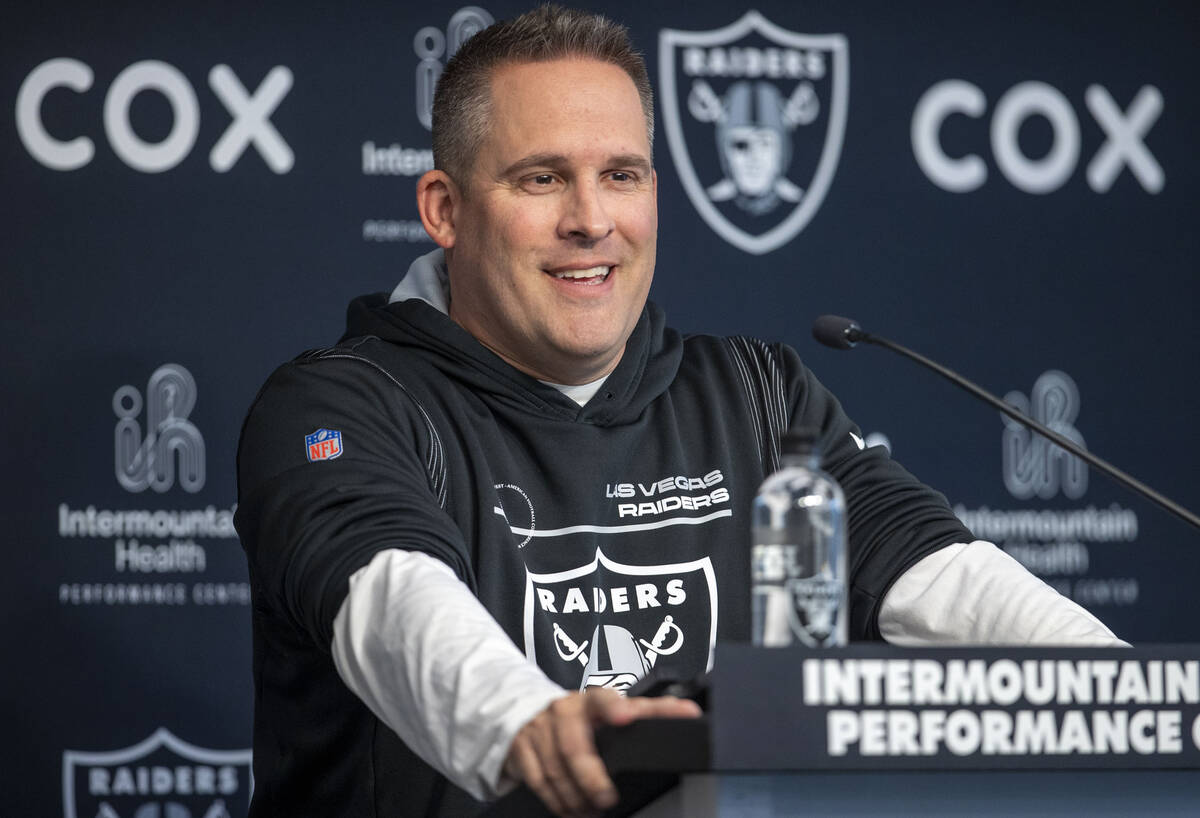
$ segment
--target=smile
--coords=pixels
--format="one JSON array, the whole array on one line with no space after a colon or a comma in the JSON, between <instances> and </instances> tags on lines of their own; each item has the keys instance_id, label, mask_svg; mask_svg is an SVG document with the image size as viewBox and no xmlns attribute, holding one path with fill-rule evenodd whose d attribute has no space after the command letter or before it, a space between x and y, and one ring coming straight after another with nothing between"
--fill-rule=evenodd
<instances>
[{"instance_id":1,"label":"smile","mask_svg":"<svg viewBox=\"0 0 1200 818\"><path fill-rule=\"evenodd\" d=\"M603 283L609 275L612 268L608 266L597 266L592 268L573 270L567 270L550 273L557 279L561 279L578 281L582 283Z\"/></svg>"}]
</instances>

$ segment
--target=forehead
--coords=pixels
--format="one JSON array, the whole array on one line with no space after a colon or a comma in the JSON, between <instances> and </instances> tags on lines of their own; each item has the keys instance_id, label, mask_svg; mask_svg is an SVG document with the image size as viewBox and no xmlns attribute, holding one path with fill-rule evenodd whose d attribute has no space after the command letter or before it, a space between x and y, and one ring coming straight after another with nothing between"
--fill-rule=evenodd
<instances>
[{"instance_id":1,"label":"forehead","mask_svg":"<svg viewBox=\"0 0 1200 818\"><path fill-rule=\"evenodd\" d=\"M649 140L641 100L633 81L623 69L611 63L585 58L570 58L543 62L506 63L493 70L490 83L491 119L485 146L508 153L513 150L530 153L563 147L549 143L562 140L587 141L606 143L614 150L649 155Z\"/></svg>"}]
</instances>

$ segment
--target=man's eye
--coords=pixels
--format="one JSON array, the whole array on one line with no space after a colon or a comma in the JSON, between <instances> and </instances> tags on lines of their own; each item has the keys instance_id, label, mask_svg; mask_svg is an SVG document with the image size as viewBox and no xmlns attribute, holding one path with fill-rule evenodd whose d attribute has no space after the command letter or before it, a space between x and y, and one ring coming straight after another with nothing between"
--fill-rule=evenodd
<instances>
[{"instance_id":1,"label":"man's eye","mask_svg":"<svg viewBox=\"0 0 1200 818\"><path fill-rule=\"evenodd\" d=\"M553 173L535 173L521 178L520 183L521 188L528 192L537 193L548 193L558 189L560 182L559 177Z\"/></svg>"},{"instance_id":2,"label":"man's eye","mask_svg":"<svg viewBox=\"0 0 1200 818\"><path fill-rule=\"evenodd\" d=\"M610 174L610 178L614 181L619 182L633 181L633 177L630 173L621 171L615 171Z\"/></svg>"}]
</instances>

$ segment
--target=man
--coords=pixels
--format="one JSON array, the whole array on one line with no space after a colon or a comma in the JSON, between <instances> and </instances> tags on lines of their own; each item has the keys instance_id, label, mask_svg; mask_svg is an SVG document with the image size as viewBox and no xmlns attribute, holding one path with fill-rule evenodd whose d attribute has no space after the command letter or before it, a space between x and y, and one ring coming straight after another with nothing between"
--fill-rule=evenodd
<instances>
[{"instance_id":1,"label":"man","mask_svg":"<svg viewBox=\"0 0 1200 818\"><path fill-rule=\"evenodd\" d=\"M248 415L239 454L239 525L255 591L255 815L457 815L479 810L478 801L524 781L558 814L587 814L618 797L592 745L592 726L648 716L696 716L691 702L621 698L616 692L654 667L683 677L709 668L716 640L746 640L749 626L749 503L760 481L774 468L780 435L789 427L819 427L829 469L845 487L849 507L852 636L897 641L1115 642L1108 629L985 543L974 543L939 495L919 483L878 448L862 450L857 429L789 348L741 338L682 337L646 299L655 264L657 182L651 158L652 106L646 70L619 26L590 15L547 7L483 31L462 47L440 78L434 110L435 169L417 185L420 216L440 250L416 261L393 295L361 298L351 305L347 335L337 346L307 353L274 373Z\"/></svg>"}]
</instances>

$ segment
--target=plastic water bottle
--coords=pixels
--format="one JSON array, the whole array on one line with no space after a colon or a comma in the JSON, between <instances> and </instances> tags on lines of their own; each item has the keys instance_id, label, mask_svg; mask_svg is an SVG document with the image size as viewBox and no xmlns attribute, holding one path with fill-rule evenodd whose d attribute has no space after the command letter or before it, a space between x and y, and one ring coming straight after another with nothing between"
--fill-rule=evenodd
<instances>
[{"instance_id":1,"label":"plastic water bottle","mask_svg":"<svg viewBox=\"0 0 1200 818\"><path fill-rule=\"evenodd\" d=\"M821 470L816 431L802 430L784 436L780 469L765 480L755 498L752 511L752 643L770 648L797 645L812 647L844 646L848 638L848 617L845 503L843 492L833 478Z\"/></svg>"}]
</instances>

